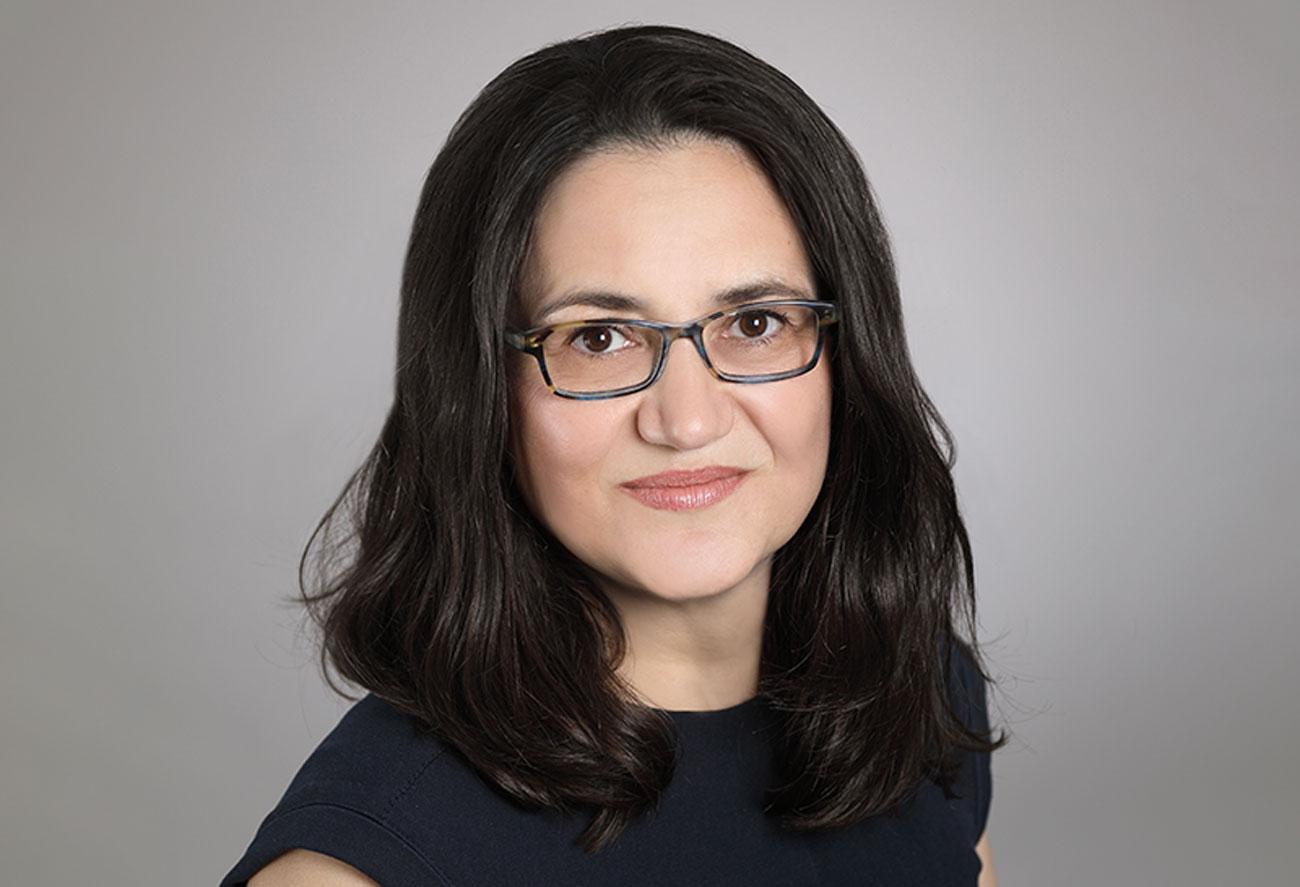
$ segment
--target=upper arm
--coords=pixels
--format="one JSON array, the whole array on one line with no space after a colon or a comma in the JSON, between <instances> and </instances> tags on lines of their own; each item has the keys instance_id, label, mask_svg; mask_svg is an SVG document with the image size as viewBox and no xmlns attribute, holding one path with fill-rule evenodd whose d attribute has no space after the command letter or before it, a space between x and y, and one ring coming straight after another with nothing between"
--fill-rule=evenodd
<instances>
[{"instance_id":1,"label":"upper arm","mask_svg":"<svg viewBox=\"0 0 1300 887\"><path fill-rule=\"evenodd\" d=\"M378 883L352 866L334 857L302 848L295 848L281 855L258 871L248 882L248 887L382 887Z\"/></svg>"},{"instance_id":2,"label":"upper arm","mask_svg":"<svg viewBox=\"0 0 1300 887\"><path fill-rule=\"evenodd\" d=\"M975 850L981 861L982 865L978 881L978 887L997 887L997 876L993 865L987 830L985 831L976 845Z\"/></svg>"}]
</instances>

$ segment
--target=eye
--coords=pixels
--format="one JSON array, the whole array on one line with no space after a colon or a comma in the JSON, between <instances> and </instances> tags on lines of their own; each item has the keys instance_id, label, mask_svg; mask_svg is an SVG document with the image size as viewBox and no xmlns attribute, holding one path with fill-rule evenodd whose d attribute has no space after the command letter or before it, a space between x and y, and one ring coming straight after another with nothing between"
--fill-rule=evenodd
<instances>
[{"instance_id":1,"label":"eye","mask_svg":"<svg viewBox=\"0 0 1300 887\"><path fill-rule=\"evenodd\" d=\"M777 334L786 323L785 317L778 312L765 309L745 310L734 317L733 327L739 326L740 330L739 338L754 339L769 338Z\"/></svg>"},{"instance_id":2,"label":"eye","mask_svg":"<svg viewBox=\"0 0 1300 887\"><path fill-rule=\"evenodd\" d=\"M565 345L573 345L578 342L581 346L577 349L580 353L594 355L606 354L623 349L614 346L614 336L628 341L621 331L616 327L604 325L591 325L577 328L569 332L565 340Z\"/></svg>"}]
</instances>

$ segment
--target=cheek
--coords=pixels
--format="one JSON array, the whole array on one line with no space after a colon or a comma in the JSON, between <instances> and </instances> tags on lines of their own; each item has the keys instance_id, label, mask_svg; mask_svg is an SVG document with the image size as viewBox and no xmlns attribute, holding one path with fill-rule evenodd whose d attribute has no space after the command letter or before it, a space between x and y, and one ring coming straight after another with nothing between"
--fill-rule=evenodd
<instances>
[{"instance_id":1,"label":"cheek","mask_svg":"<svg viewBox=\"0 0 1300 887\"><path fill-rule=\"evenodd\" d=\"M824 481L830 440L831 396L829 373L817 370L791 380L788 385L774 385L771 395L755 406L755 420L770 448L773 465L773 486L766 504L774 510L769 514L769 522L783 533L799 525L812 507Z\"/></svg>"},{"instance_id":2,"label":"cheek","mask_svg":"<svg viewBox=\"0 0 1300 887\"><path fill-rule=\"evenodd\" d=\"M765 406L765 429L779 461L783 459L788 463L785 467L799 473L798 468L816 472L823 471L829 440L831 405L830 375L823 362L813 371L789 381L789 386L775 386L774 399Z\"/></svg>"},{"instance_id":3,"label":"cheek","mask_svg":"<svg viewBox=\"0 0 1300 887\"><path fill-rule=\"evenodd\" d=\"M529 500L536 514L554 530L556 523L598 509L606 457L613 448L612 440L618 420L599 404L568 400L554 396L542 386L539 391L522 392L517 404L515 446L516 460L522 467Z\"/></svg>"}]
</instances>

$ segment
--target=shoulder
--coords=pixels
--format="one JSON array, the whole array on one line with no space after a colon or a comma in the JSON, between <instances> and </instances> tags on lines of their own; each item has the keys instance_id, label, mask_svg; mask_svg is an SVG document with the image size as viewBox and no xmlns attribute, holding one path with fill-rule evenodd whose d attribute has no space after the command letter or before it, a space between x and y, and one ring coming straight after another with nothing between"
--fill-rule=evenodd
<instances>
[{"instance_id":1,"label":"shoulder","mask_svg":"<svg viewBox=\"0 0 1300 887\"><path fill-rule=\"evenodd\" d=\"M950 693L957 713L969 728L984 731L988 730L987 691L986 682L975 662L974 656L969 645L959 638L954 638L947 667L947 680Z\"/></svg>"},{"instance_id":2,"label":"shoulder","mask_svg":"<svg viewBox=\"0 0 1300 887\"><path fill-rule=\"evenodd\" d=\"M955 711L967 728L980 733L987 733L990 729L987 683L977 666L969 645L959 639L954 639L948 664L948 683ZM993 786L990 752L964 751L962 755L962 767L958 785L961 796L959 803L970 823L975 837L980 838L984 834L990 814Z\"/></svg>"},{"instance_id":3,"label":"shoulder","mask_svg":"<svg viewBox=\"0 0 1300 887\"><path fill-rule=\"evenodd\" d=\"M336 725L310 754L292 780L276 808L278 812L316 804L338 805L383 820L392 812L412 783L436 762L448 755L450 747L425 727L422 722L379 697L368 693L347 711Z\"/></svg>"},{"instance_id":4,"label":"shoulder","mask_svg":"<svg viewBox=\"0 0 1300 887\"><path fill-rule=\"evenodd\" d=\"M257 887L303 883L369 884L357 876L374 878L381 883L441 883L443 879L427 853L428 847L409 835L409 791L440 768L439 762L451 760L450 747L423 727L420 721L371 693L354 704L307 757L272 810L265 816L246 852L222 882L222 887L236 887L274 864L280 867L261 877L280 880L259 881ZM324 866L332 866L334 880L322 881L314 876ZM349 868L365 875L351 875L354 881L338 880L351 874Z\"/></svg>"},{"instance_id":5,"label":"shoulder","mask_svg":"<svg viewBox=\"0 0 1300 887\"><path fill-rule=\"evenodd\" d=\"M378 696L367 694L347 711L338 723L312 752L290 786L288 794L298 794L306 798L327 790L334 799L348 798L371 800L399 789L409 771L424 766L445 754L449 748L418 720Z\"/></svg>"},{"instance_id":6,"label":"shoulder","mask_svg":"<svg viewBox=\"0 0 1300 887\"><path fill-rule=\"evenodd\" d=\"M345 862L328 855L300 848L288 851L258 871L248 882L248 887L380 887L379 883Z\"/></svg>"}]
</instances>

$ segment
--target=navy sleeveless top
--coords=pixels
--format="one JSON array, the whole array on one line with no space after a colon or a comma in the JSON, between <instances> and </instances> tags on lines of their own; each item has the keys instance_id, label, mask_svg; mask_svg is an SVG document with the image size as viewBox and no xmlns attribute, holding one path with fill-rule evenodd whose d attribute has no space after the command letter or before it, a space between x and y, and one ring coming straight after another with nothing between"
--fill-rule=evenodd
<instances>
[{"instance_id":1,"label":"navy sleeveless top","mask_svg":"<svg viewBox=\"0 0 1300 887\"><path fill-rule=\"evenodd\" d=\"M762 793L772 775L768 739L774 716L762 695L725 709L699 712L669 711L681 738L681 757L657 808L631 823L617 841L591 856L574 842L591 817L524 810L484 780L451 747L417 728L417 721L370 693L352 706L306 760L273 810L265 817L244 854L221 881L221 887L244 885L258 870L291 848L306 848L344 860L385 887L473 887L480 885L745 885L888 885L892 887L976 887L981 864L974 850L991 808L990 755L966 752L956 798L946 799L936 783L926 782L900 809L902 816L879 815L850 828L826 832L786 833L761 811ZM956 652L949 676L957 710L967 724L985 730L988 725L983 681L963 655Z\"/></svg>"}]
</instances>

